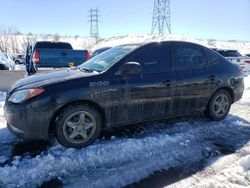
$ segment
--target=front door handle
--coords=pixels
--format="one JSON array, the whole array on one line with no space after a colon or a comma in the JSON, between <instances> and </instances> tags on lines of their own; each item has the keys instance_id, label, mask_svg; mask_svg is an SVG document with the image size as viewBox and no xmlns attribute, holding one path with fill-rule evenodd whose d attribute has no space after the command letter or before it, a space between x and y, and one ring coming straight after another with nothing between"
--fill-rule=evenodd
<instances>
[{"instance_id":1,"label":"front door handle","mask_svg":"<svg viewBox=\"0 0 250 188\"><path fill-rule=\"evenodd\" d=\"M169 80L167 80L163 82L164 85L168 87L170 87L172 84L173 83Z\"/></svg>"}]
</instances>

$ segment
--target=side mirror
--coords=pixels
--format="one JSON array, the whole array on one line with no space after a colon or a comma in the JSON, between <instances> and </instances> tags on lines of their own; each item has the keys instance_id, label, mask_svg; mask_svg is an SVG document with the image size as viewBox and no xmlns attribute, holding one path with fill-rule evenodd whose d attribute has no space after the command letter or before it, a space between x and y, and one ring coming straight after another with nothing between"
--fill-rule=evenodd
<instances>
[{"instance_id":1,"label":"side mirror","mask_svg":"<svg viewBox=\"0 0 250 188\"><path fill-rule=\"evenodd\" d=\"M126 63L119 68L119 69L115 74L115 75L119 75L123 77L126 77L135 75L139 75L141 72L141 67L140 63L134 62L129 62L127 63Z\"/></svg>"}]
</instances>

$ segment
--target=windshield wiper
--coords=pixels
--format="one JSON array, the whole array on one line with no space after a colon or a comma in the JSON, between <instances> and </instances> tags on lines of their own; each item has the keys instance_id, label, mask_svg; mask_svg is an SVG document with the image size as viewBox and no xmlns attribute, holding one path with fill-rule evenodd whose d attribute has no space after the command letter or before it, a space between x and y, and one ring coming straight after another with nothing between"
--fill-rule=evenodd
<instances>
[{"instance_id":1,"label":"windshield wiper","mask_svg":"<svg viewBox=\"0 0 250 188\"><path fill-rule=\"evenodd\" d=\"M79 67L80 71L90 72L94 72L94 70L80 67L80 69Z\"/></svg>"},{"instance_id":2,"label":"windshield wiper","mask_svg":"<svg viewBox=\"0 0 250 188\"><path fill-rule=\"evenodd\" d=\"M92 74L92 72L96 73L100 73L102 71L90 69L80 67L80 69L79 67L80 71L91 72Z\"/></svg>"}]
</instances>

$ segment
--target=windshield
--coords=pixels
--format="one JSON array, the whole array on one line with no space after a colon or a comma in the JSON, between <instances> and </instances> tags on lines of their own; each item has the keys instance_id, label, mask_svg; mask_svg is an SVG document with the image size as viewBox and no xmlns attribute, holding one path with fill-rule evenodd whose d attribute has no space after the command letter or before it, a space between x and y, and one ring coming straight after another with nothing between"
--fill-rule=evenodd
<instances>
[{"instance_id":1,"label":"windshield","mask_svg":"<svg viewBox=\"0 0 250 188\"><path fill-rule=\"evenodd\" d=\"M80 70L93 71L101 72L107 69L124 57L136 48L139 47L136 45L128 45L124 46L120 46L112 48L92 58L81 65L79 66Z\"/></svg>"}]
</instances>

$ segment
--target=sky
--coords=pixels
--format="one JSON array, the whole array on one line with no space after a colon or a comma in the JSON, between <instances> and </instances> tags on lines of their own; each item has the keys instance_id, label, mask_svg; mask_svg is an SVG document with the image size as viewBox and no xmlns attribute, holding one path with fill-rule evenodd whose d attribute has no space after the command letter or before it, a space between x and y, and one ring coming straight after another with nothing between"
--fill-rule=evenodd
<instances>
[{"instance_id":1,"label":"sky","mask_svg":"<svg viewBox=\"0 0 250 188\"><path fill-rule=\"evenodd\" d=\"M90 30L90 24L88 21L88 10L91 8L98 8L100 11L99 33L102 38L132 34L150 34L152 22L154 0L36 0L0 0L0 25L9 26L16 26L20 32L25 33L37 33L35 34L45 33L67 35L72 35L89 36ZM172 33L188 35L196 38L207 39L234 40L246 40L250 41L250 0L170 0L171 4L171 13Z\"/></svg>"}]
</instances>

